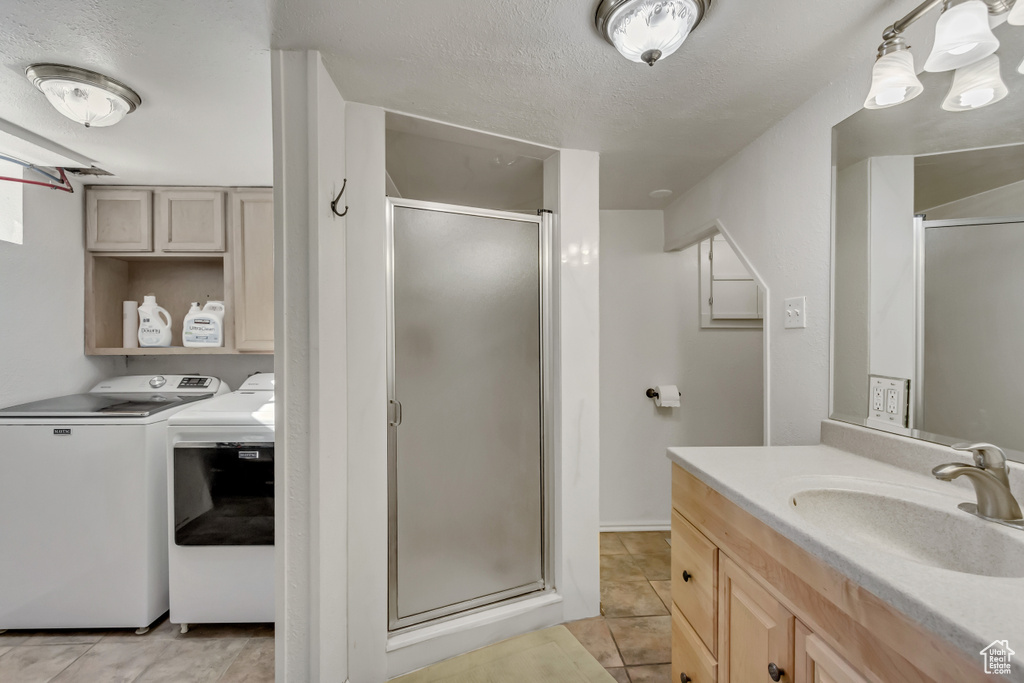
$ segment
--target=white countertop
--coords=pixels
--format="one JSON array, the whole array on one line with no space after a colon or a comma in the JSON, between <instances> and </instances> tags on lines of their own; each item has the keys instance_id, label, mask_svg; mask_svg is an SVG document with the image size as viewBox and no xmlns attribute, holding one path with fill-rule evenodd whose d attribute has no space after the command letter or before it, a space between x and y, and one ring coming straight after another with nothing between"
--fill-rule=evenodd
<instances>
[{"instance_id":1,"label":"white countertop","mask_svg":"<svg viewBox=\"0 0 1024 683\"><path fill-rule=\"evenodd\" d=\"M845 477L854 486L857 481L884 482L885 488L907 494L906 500L948 498L951 509L981 526L994 524L955 510L958 502L975 501L973 488L940 481L930 475L931 467L942 462L966 462L964 455L947 448L828 421L823 426L823 438L834 445L779 447L693 447L668 449L669 459L790 540L947 641L981 664L980 650L996 640L1005 640L1020 653L1014 660L1012 680L1024 681L1024 578L1001 578L962 573L907 560L894 553L872 551L873 547L834 533L802 516L790 502L794 493L826 483L833 485ZM1011 475L1014 492L1022 500L1021 468L1015 466ZM1011 534L1024 533L993 525Z\"/></svg>"}]
</instances>

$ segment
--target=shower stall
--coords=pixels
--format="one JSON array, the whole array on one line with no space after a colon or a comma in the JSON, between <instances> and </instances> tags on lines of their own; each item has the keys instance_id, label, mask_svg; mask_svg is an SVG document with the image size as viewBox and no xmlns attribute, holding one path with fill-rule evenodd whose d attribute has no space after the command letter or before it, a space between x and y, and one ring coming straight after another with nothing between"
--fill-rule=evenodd
<instances>
[{"instance_id":1,"label":"shower stall","mask_svg":"<svg viewBox=\"0 0 1024 683\"><path fill-rule=\"evenodd\" d=\"M550 213L525 214L388 198L388 361L389 629L394 631L452 617L549 589L550 504L546 501L551 456L553 333L553 227Z\"/></svg>"}]
</instances>

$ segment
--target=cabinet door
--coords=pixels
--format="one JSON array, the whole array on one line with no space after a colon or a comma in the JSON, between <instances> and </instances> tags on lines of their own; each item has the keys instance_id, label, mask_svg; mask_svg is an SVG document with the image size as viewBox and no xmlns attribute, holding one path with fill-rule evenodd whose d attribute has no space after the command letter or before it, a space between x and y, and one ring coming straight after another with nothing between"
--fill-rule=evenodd
<instances>
[{"instance_id":1,"label":"cabinet door","mask_svg":"<svg viewBox=\"0 0 1024 683\"><path fill-rule=\"evenodd\" d=\"M862 676L847 662L818 636L812 633L806 625L798 621L795 627L795 660L794 683L868 683L868 679Z\"/></svg>"},{"instance_id":2,"label":"cabinet door","mask_svg":"<svg viewBox=\"0 0 1024 683\"><path fill-rule=\"evenodd\" d=\"M221 190L168 190L156 192L155 229L158 248L162 251L175 252L223 252L225 247L224 194Z\"/></svg>"},{"instance_id":3,"label":"cabinet door","mask_svg":"<svg viewBox=\"0 0 1024 683\"><path fill-rule=\"evenodd\" d=\"M703 644L700 638L683 616L677 605L672 606L672 648L671 681L683 683L717 683L717 663L712 655Z\"/></svg>"},{"instance_id":4,"label":"cabinet door","mask_svg":"<svg viewBox=\"0 0 1024 683\"><path fill-rule=\"evenodd\" d=\"M769 675L770 667L782 671L779 680L793 683L794 616L751 577L726 556L721 555L720 595L719 674L721 683L761 683L773 680Z\"/></svg>"},{"instance_id":5,"label":"cabinet door","mask_svg":"<svg viewBox=\"0 0 1024 683\"><path fill-rule=\"evenodd\" d=\"M232 239L235 315L235 344L239 351L274 351L274 226L273 193L269 190L235 191L231 193Z\"/></svg>"},{"instance_id":6,"label":"cabinet door","mask_svg":"<svg viewBox=\"0 0 1024 683\"><path fill-rule=\"evenodd\" d=\"M150 252L153 248L152 196L149 190L131 190L91 188L86 191L86 242L88 251L115 252Z\"/></svg>"}]
</instances>

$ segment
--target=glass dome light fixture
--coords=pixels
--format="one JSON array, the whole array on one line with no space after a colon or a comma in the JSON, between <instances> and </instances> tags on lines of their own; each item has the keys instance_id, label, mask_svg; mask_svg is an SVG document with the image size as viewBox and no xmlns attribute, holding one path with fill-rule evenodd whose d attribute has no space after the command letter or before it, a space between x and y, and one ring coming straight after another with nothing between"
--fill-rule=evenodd
<instances>
[{"instance_id":1,"label":"glass dome light fixture","mask_svg":"<svg viewBox=\"0 0 1024 683\"><path fill-rule=\"evenodd\" d=\"M872 84L864 105L868 109L881 109L904 103L920 95L924 89L915 71L913 58L905 41L902 37L897 36L882 43L879 48L878 55L872 71Z\"/></svg>"},{"instance_id":2,"label":"glass dome light fixture","mask_svg":"<svg viewBox=\"0 0 1024 683\"><path fill-rule=\"evenodd\" d=\"M46 97L52 106L64 116L87 127L104 127L114 125L141 105L141 99L135 91L120 82L96 72L76 67L56 64L33 64L26 69L26 76Z\"/></svg>"},{"instance_id":3,"label":"glass dome light fixture","mask_svg":"<svg viewBox=\"0 0 1024 683\"><path fill-rule=\"evenodd\" d=\"M692 30L703 20L712 0L601 0L597 10L595 21L598 30L623 56L632 61L653 66L658 60L671 55L682 45Z\"/></svg>"},{"instance_id":4,"label":"glass dome light fixture","mask_svg":"<svg viewBox=\"0 0 1024 683\"><path fill-rule=\"evenodd\" d=\"M942 105L943 109L949 111L969 111L991 105L1005 98L1009 92L1001 77L1000 61L997 55L990 55L981 61L959 69L955 72L951 88Z\"/></svg>"},{"instance_id":5,"label":"glass dome light fixture","mask_svg":"<svg viewBox=\"0 0 1024 683\"><path fill-rule=\"evenodd\" d=\"M983 0L944 0L942 11L935 28L935 42L931 53L925 63L924 70L931 72L939 72L957 69L973 64L993 54L999 48L999 41L992 32L989 20L990 6Z\"/></svg>"}]
</instances>

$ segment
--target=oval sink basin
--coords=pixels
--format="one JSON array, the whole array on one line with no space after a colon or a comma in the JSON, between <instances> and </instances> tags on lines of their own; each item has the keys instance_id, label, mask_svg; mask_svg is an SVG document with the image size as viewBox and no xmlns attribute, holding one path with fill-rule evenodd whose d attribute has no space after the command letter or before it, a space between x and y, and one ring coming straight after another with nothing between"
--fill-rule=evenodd
<instances>
[{"instance_id":1,"label":"oval sink basin","mask_svg":"<svg viewBox=\"0 0 1024 683\"><path fill-rule=\"evenodd\" d=\"M994 577L1024 577L1024 533L973 516L956 508L957 499L920 489L890 487L880 483L879 488L894 490L884 492L843 488L818 488L799 491L790 497L790 506L809 522L841 540L864 546L866 551L878 551L917 563L963 573ZM915 501L896 496L903 493Z\"/></svg>"}]
</instances>

